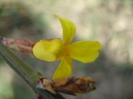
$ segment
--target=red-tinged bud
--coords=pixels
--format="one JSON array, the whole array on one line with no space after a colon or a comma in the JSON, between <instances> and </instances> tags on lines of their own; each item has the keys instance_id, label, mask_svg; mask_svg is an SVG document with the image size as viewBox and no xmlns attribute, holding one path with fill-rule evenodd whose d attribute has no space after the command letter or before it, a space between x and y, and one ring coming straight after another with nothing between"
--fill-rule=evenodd
<instances>
[{"instance_id":1,"label":"red-tinged bud","mask_svg":"<svg viewBox=\"0 0 133 99\"><path fill-rule=\"evenodd\" d=\"M56 92L60 92L65 93L71 95L76 95L76 93L86 93L91 91L95 89L96 89L95 84L94 86L95 83L92 79L88 77L84 77L76 78L72 76L68 77L67 77L56 79L52 79L52 80L44 78L42 78L38 81L40 82L41 81L43 87L41 88L44 89L44 87L46 91L47 90L53 94L56 94ZM37 85L38 87L38 84Z\"/></svg>"},{"instance_id":2,"label":"red-tinged bud","mask_svg":"<svg viewBox=\"0 0 133 99\"><path fill-rule=\"evenodd\" d=\"M33 55L33 50L32 52L33 47L36 43L36 41L23 40L17 39L8 38L0 37L0 41L5 45L13 50L16 50L28 55L32 57L36 57Z\"/></svg>"},{"instance_id":3,"label":"red-tinged bud","mask_svg":"<svg viewBox=\"0 0 133 99\"><path fill-rule=\"evenodd\" d=\"M37 99L45 99L45 98L38 94L36 94Z\"/></svg>"}]
</instances>

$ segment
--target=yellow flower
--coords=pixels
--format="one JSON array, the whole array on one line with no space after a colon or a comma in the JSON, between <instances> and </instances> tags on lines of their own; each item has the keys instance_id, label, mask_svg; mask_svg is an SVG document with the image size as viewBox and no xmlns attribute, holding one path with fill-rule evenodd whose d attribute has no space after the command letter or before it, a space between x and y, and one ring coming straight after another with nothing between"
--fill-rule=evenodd
<instances>
[{"instance_id":1,"label":"yellow flower","mask_svg":"<svg viewBox=\"0 0 133 99\"><path fill-rule=\"evenodd\" d=\"M71 44L70 43L73 39L75 35L76 29L75 25L70 21L64 18L58 17L60 16L55 15L59 20L62 26L63 30L63 38L62 40L57 38L58 39L44 39L37 42L33 48L33 52L36 57L42 60L49 61L61 60L61 62L56 70L54 74L53 79L55 79L63 77L70 76L72 72L72 58L76 60L80 61L84 63L88 63L93 61L97 58L99 54L98 55L98 50L102 48L99 42L95 41L85 41L75 42Z\"/></svg>"}]
</instances>

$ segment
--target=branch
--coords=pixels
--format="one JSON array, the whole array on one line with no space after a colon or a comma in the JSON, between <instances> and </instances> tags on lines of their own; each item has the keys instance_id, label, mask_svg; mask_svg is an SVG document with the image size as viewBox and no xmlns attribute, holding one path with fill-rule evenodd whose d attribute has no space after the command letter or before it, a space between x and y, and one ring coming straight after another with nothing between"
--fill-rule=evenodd
<instances>
[{"instance_id":1,"label":"branch","mask_svg":"<svg viewBox=\"0 0 133 99\"><path fill-rule=\"evenodd\" d=\"M37 89L36 86L36 82L41 75L42 77L41 73L34 71L30 68L18 58L5 46L2 44L1 39L0 41L0 54L2 57L9 65L19 76L27 82L27 85L28 83L31 88L32 86L32 88L35 92L39 94L46 99L64 99L64 97L62 97L62 96L58 94L54 95L51 94L45 90Z\"/></svg>"}]
</instances>

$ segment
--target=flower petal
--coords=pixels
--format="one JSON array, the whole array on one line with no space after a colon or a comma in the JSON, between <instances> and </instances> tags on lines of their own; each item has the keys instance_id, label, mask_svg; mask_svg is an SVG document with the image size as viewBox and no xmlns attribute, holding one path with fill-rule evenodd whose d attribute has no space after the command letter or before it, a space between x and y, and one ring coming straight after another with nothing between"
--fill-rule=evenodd
<instances>
[{"instance_id":1,"label":"flower petal","mask_svg":"<svg viewBox=\"0 0 133 99\"><path fill-rule=\"evenodd\" d=\"M65 77L70 76L72 72L72 68L67 62L65 58L63 58L63 59L56 70L54 74L53 79L55 79Z\"/></svg>"},{"instance_id":2,"label":"flower petal","mask_svg":"<svg viewBox=\"0 0 133 99\"><path fill-rule=\"evenodd\" d=\"M37 42L33 48L33 54L38 58L42 60L49 61L54 61L62 55L62 43L60 39L45 39L43 40L39 40L41 41Z\"/></svg>"},{"instance_id":3,"label":"flower petal","mask_svg":"<svg viewBox=\"0 0 133 99\"><path fill-rule=\"evenodd\" d=\"M99 55L98 50L102 48L101 44L99 42L95 41L80 41L82 42L77 42L73 43L70 45L69 46L68 51L69 49L68 53L69 51L69 56L74 59L78 60L84 63L86 63L94 61L98 56Z\"/></svg>"},{"instance_id":4,"label":"flower petal","mask_svg":"<svg viewBox=\"0 0 133 99\"><path fill-rule=\"evenodd\" d=\"M66 44L70 43L74 37L76 30L76 28L74 24L70 21L64 18L60 18L59 16L55 15L60 21L61 24L63 29L63 43Z\"/></svg>"}]
</instances>

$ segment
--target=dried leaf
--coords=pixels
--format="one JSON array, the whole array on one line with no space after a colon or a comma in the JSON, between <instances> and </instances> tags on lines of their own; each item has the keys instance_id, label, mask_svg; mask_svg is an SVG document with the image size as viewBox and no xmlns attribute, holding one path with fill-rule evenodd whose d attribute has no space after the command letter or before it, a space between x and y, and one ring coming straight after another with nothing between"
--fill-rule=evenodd
<instances>
[{"instance_id":1,"label":"dried leaf","mask_svg":"<svg viewBox=\"0 0 133 99\"><path fill-rule=\"evenodd\" d=\"M53 94L56 94L56 92L60 92L72 95L76 95L76 93L86 93L91 91L95 89L96 89L95 84L94 86L95 83L92 79L88 77L84 77L76 78L72 76L68 77L67 77L56 79L51 79L53 80L45 78L42 78L38 81L41 81L44 88L45 88L50 92Z\"/></svg>"}]
</instances>

